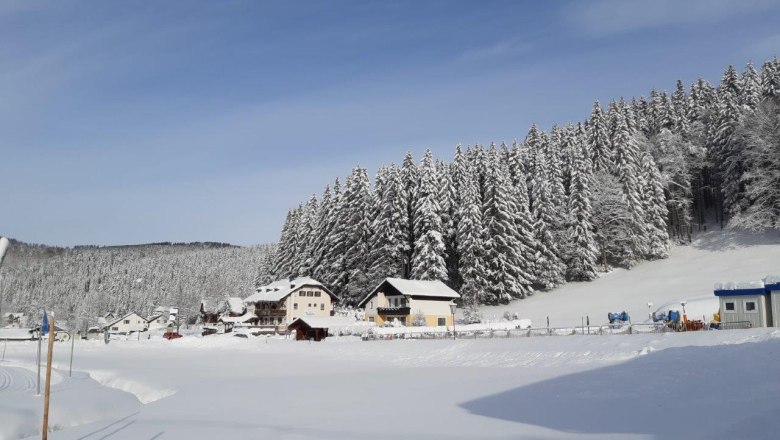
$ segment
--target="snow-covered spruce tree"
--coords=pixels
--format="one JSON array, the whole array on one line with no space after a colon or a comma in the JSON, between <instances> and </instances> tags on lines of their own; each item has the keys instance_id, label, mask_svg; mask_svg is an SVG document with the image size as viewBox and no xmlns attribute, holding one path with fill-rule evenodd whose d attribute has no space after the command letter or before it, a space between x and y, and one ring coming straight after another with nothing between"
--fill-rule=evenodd
<instances>
[{"instance_id":1,"label":"snow-covered spruce tree","mask_svg":"<svg viewBox=\"0 0 780 440\"><path fill-rule=\"evenodd\" d=\"M293 266L297 272L293 275L306 276L310 276L312 272L314 245L317 222L319 214L319 204L316 195L312 195L306 205L304 205L298 225L297 237L299 237L295 253Z\"/></svg>"},{"instance_id":2,"label":"snow-covered spruce tree","mask_svg":"<svg viewBox=\"0 0 780 440\"><path fill-rule=\"evenodd\" d=\"M332 228L333 204L331 193L330 185L326 185L321 199L320 206L314 229L313 238L311 244L311 262L309 265L309 274L315 278L321 278L323 267L324 258L326 251L326 243L329 233Z\"/></svg>"},{"instance_id":3,"label":"snow-covered spruce tree","mask_svg":"<svg viewBox=\"0 0 780 440\"><path fill-rule=\"evenodd\" d=\"M740 79L740 85L742 92L740 99L740 103L746 110L753 111L758 105L761 99L761 85L759 75L752 63L749 62L746 67Z\"/></svg>"},{"instance_id":4,"label":"snow-covered spruce tree","mask_svg":"<svg viewBox=\"0 0 780 440\"><path fill-rule=\"evenodd\" d=\"M414 234L417 238L415 243L412 261L412 278L424 280L447 280L447 274L446 265L444 259L445 249L442 226L440 215L439 196L439 180L431 151L427 149L418 170L420 177L415 206L414 217Z\"/></svg>"},{"instance_id":5,"label":"snow-covered spruce tree","mask_svg":"<svg viewBox=\"0 0 780 440\"><path fill-rule=\"evenodd\" d=\"M780 97L768 98L761 103L752 117L743 118L737 130L741 137L746 140L745 163L747 170L742 178L745 185L745 194L749 202L748 207L743 211L736 214L729 222L729 226L744 229L758 231L770 229L780 230Z\"/></svg>"},{"instance_id":6,"label":"snow-covered spruce tree","mask_svg":"<svg viewBox=\"0 0 780 440\"><path fill-rule=\"evenodd\" d=\"M455 200L453 192L454 184L451 173L451 165L437 159L435 168L439 180L438 185L438 192L439 216L441 220L442 230L442 236L445 247L444 258L447 277L444 281L450 286L457 286L459 282L459 277L457 271L457 250L455 240L455 229L456 213Z\"/></svg>"},{"instance_id":7,"label":"snow-covered spruce tree","mask_svg":"<svg viewBox=\"0 0 780 440\"><path fill-rule=\"evenodd\" d=\"M515 260L520 272L521 278L528 280L533 284L535 282L534 277L537 272L536 252L539 247L536 240L536 232L534 226L534 218L530 210L529 203L529 193L526 186L523 182L527 180L521 169L517 171L520 173L517 184L512 183L511 194L512 200L514 203L514 215L513 217L517 240L517 246L515 249ZM533 294L533 288L529 284L523 296L527 296Z\"/></svg>"},{"instance_id":8,"label":"snow-covered spruce tree","mask_svg":"<svg viewBox=\"0 0 780 440\"><path fill-rule=\"evenodd\" d=\"M403 221L406 215L401 196L402 188L399 169L394 165L385 168L381 168L377 175L377 183L382 181L382 185L376 184L378 189L381 185L381 190L377 189L377 203L378 211L372 227L371 264L368 277L372 285L377 284L387 277L401 277L403 273L404 230Z\"/></svg>"},{"instance_id":9,"label":"snow-covered spruce tree","mask_svg":"<svg viewBox=\"0 0 780 440\"><path fill-rule=\"evenodd\" d=\"M645 211L648 219L647 232L648 243L647 244L647 256L651 259L665 258L668 257L669 245L669 238L667 221L668 213L664 191L660 173L651 155L645 152L641 162L644 186L643 191L643 198L645 202Z\"/></svg>"},{"instance_id":10,"label":"snow-covered spruce tree","mask_svg":"<svg viewBox=\"0 0 780 440\"><path fill-rule=\"evenodd\" d=\"M464 187L468 184L472 184L477 185L473 182L466 182L466 179L471 180L476 178L469 170L469 165L468 160L462 152L461 146L457 144L455 155L448 171L449 175L450 227L447 233L445 244L447 248L445 260L447 267L449 280L448 284L457 291L459 291L463 282L460 272L460 263L461 257L459 239L460 239L459 232L461 219L462 207L464 203ZM474 190L478 191L475 186Z\"/></svg>"},{"instance_id":11,"label":"snow-covered spruce tree","mask_svg":"<svg viewBox=\"0 0 780 440\"><path fill-rule=\"evenodd\" d=\"M488 175L485 184L485 196L483 210L483 223L485 231L485 260L489 266L488 291L488 303L504 303L513 298L523 297L531 292L531 274L526 272L528 266L524 259L529 255L524 253L515 223L518 210L514 200L513 188L511 184L508 168L505 163L499 160L499 154L497 148L491 148L486 157Z\"/></svg>"},{"instance_id":12,"label":"snow-covered spruce tree","mask_svg":"<svg viewBox=\"0 0 780 440\"><path fill-rule=\"evenodd\" d=\"M561 253L554 235L560 225L560 219L554 205L550 185L552 179L548 170L547 158L541 148L535 152L533 175L531 177L531 197L533 201L532 215L536 249L535 250L534 265L535 271L533 279L535 284L546 290L561 284L565 281L565 265L560 257Z\"/></svg>"},{"instance_id":13,"label":"snow-covered spruce tree","mask_svg":"<svg viewBox=\"0 0 780 440\"><path fill-rule=\"evenodd\" d=\"M321 274L319 279L337 295L341 296L348 279L347 270L345 263L345 254L347 247L347 224L348 218L346 194L342 192L340 182L337 178L334 184L332 203L332 215L328 229L327 238L325 239L323 257L321 265Z\"/></svg>"},{"instance_id":14,"label":"snow-covered spruce tree","mask_svg":"<svg viewBox=\"0 0 780 440\"><path fill-rule=\"evenodd\" d=\"M609 133L607 127L607 123L600 105L598 101L595 101L591 115L587 122L587 142L594 170L609 170L612 166L612 153L610 143Z\"/></svg>"},{"instance_id":15,"label":"snow-covered spruce tree","mask_svg":"<svg viewBox=\"0 0 780 440\"><path fill-rule=\"evenodd\" d=\"M567 241L563 243L566 257L567 279L577 281L590 281L596 278L597 251L591 218L593 213L590 201L592 197L590 189L592 177L591 161L584 141L585 135L583 126L578 123L576 139L580 139L579 143L573 151L573 162L568 201Z\"/></svg>"},{"instance_id":16,"label":"snow-covered spruce tree","mask_svg":"<svg viewBox=\"0 0 780 440\"><path fill-rule=\"evenodd\" d=\"M690 100L686 93L683 81L678 80L676 84L676 88L672 95L671 100L674 111L674 131L681 134L686 135L688 131L688 115L690 111Z\"/></svg>"},{"instance_id":17,"label":"snow-covered spruce tree","mask_svg":"<svg viewBox=\"0 0 780 440\"><path fill-rule=\"evenodd\" d=\"M489 278L488 267L484 258L484 251L485 233L483 225L481 200L479 196L477 179L475 173L471 172L470 167L465 167L460 177L461 202L458 207L458 221L457 238L460 274L463 283L459 289L464 307L474 306L488 301L487 279Z\"/></svg>"},{"instance_id":18,"label":"snow-covered spruce tree","mask_svg":"<svg viewBox=\"0 0 780 440\"><path fill-rule=\"evenodd\" d=\"M645 244L647 235L645 228L646 219L642 201L642 183L637 158L636 140L626 124L624 114L618 110L611 114L615 121L611 135L612 149L614 153L614 168L616 177L622 186L626 207L632 215L634 225L632 229L638 236L637 247L624 247L621 260L623 265L630 267L636 264L638 258L647 253Z\"/></svg>"},{"instance_id":19,"label":"snow-covered spruce tree","mask_svg":"<svg viewBox=\"0 0 780 440\"><path fill-rule=\"evenodd\" d=\"M297 230L301 207L288 211L283 227L275 257L276 257L272 271L275 277L285 277L291 275L293 269L292 265L294 260L294 253L298 246L297 241Z\"/></svg>"},{"instance_id":20,"label":"snow-covered spruce tree","mask_svg":"<svg viewBox=\"0 0 780 440\"><path fill-rule=\"evenodd\" d=\"M767 61L763 64L760 79L762 97L766 98L771 97L776 97L780 96L780 61L777 57L772 60Z\"/></svg>"},{"instance_id":21,"label":"snow-covered spruce tree","mask_svg":"<svg viewBox=\"0 0 780 440\"><path fill-rule=\"evenodd\" d=\"M412 260L415 250L415 243L417 239L415 232L415 213L416 201L419 183L419 174L411 152L407 152L403 161L401 171L402 191L401 196L406 213L403 224L405 233L404 248L404 267L403 278L410 278L412 271Z\"/></svg>"},{"instance_id":22,"label":"snow-covered spruce tree","mask_svg":"<svg viewBox=\"0 0 780 440\"><path fill-rule=\"evenodd\" d=\"M354 169L348 181L345 196L344 222L346 226L345 233L345 241L344 264L347 276L342 298L346 305L354 305L367 290L371 286L368 278L369 242L372 234L371 227L371 210L373 203L370 183L366 169L359 167Z\"/></svg>"},{"instance_id":23,"label":"snow-covered spruce tree","mask_svg":"<svg viewBox=\"0 0 780 440\"><path fill-rule=\"evenodd\" d=\"M562 230L564 212L566 207L566 196L563 179L563 168L562 161L563 159L560 148L560 143L553 145L552 141L546 133L541 133L542 146L547 173L550 195L550 202L552 210L552 219L554 223L550 225L552 226L554 236L558 232Z\"/></svg>"}]
</instances>

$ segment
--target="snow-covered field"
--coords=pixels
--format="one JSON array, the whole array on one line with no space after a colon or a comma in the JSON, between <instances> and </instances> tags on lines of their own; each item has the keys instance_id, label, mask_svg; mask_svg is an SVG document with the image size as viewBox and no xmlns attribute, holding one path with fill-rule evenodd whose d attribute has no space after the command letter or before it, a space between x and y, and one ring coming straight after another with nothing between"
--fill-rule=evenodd
<instances>
[{"instance_id":1,"label":"snow-covered field","mask_svg":"<svg viewBox=\"0 0 780 440\"><path fill-rule=\"evenodd\" d=\"M314 439L419 438L477 439L774 438L780 429L780 377L773 366L780 364L780 329L762 329L626 335L554 336L523 338L360 341L357 337L331 338L319 344L263 337L236 338L230 335L190 336L174 340L77 341L73 378L67 376L69 343L56 343L51 414L52 440L100 440L248 438ZM780 272L780 236L753 237L714 233L701 235L693 246L674 249L670 259L642 264L630 271L617 270L592 283L574 283L501 308L485 308L498 317L507 309L542 326L548 314L552 325L579 325L581 314L589 314L593 323L603 322L607 311L627 310L637 321L646 318L648 300L660 307L665 302L710 295L715 280L750 280ZM37 438L40 427L41 398L35 396L34 342L9 342L0 370L0 439Z\"/></svg>"},{"instance_id":2,"label":"snow-covered field","mask_svg":"<svg viewBox=\"0 0 780 440\"><path fill-rule=\"evenodd\" d=\"M115 341L107 346L96 340L77 343L74 378L67 378L67 344L58 344L52 401L53 439L135 439L283 438L292 439L441 438L773 438L778 429L780 378L770 366L780 362L780 329L755 329L678 334L544 337L482 340L407 340L364 342L352 338L313 343L261 338L241 339L225 335L169 341ZM34 396L34 375L30 369L36 348L33 343L9 344L6 361L0 369L0 439L36 438L41 400Z\"/></svg>"}]
</instances>

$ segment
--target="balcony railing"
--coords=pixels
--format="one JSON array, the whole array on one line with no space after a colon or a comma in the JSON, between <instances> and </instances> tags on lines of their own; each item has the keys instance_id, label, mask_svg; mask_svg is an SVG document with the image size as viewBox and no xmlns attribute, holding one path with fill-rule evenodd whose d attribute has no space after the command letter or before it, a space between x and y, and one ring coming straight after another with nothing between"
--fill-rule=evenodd
<instances>
[{"instance_id":1,"label":"balcony railing","mask_svg":"<svg viewBox=\"0 0 780 440\"><path fill-rule=\"evenodd\" d=\"M377 310L378 314L385 315L410 315L410 307L378 307Z\"/></svg>"}]
</instances>

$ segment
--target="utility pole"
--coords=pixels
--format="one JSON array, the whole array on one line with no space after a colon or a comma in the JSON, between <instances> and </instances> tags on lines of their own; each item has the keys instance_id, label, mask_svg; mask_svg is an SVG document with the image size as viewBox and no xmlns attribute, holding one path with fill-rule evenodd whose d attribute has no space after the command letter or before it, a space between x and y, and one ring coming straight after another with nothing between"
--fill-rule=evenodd
<instances>
[{"instance_id":1,"label":"utility pole","mask_svg":"<svg viewBox=\"0 0 780 440\"><path fill-rule=\"evenodd\" d=\"M55 332L55 321L54 316L52 313L48 331L49 336L48 345L47 362L44 401L42 434L42 440L47 440L48 436L48 424L49 410L50 396L51 376L51 372Z\"/></svg>"}]
</instances>

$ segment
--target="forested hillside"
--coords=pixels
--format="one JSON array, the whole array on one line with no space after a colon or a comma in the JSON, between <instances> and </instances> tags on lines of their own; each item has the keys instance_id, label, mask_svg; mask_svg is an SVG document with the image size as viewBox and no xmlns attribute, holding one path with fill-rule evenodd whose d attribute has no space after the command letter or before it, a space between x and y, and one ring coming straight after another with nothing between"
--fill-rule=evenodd
<instances>
[{"instance_id":1,"label":"forested hillside","mask_svg":"<svg viewBox=\"0 0 780 440\"><path fill-rule=\"evenodd\" d=\"M37 316L45 308L56 311L59 318L73 322L80 328L95 322L96 317L111 311L123 312L136 311L145 316L157 306L178 306L182 316L192 318L198 313L201 299L221 299L227 296L247 296L252 290L256 281L265 281L270 256L274 249L273 245L239 247L218 243L163 243L129 246L60 248L26 244L13 241L4 264L0 281L0 298L3 311L26 312Z\"/></svg>"},{"instance_id":2,"label":"forested hillside","mask_svg":"<svg viewBox=\"0 0 780 440\"><path fill-rule=\"evenodd\" d=\"M648 97L614 100L604 107L598 101L585 121L553 126L547 132L533 124L522 142L457 147L451 162L435 160L429 150L418 164L409 153L399 165L380 166L372 185L365 168L355 168L343 183L337 179L320 195L288 212L272 271L278 276L312 275L352 303L385 276L443 280L460 291L469 310L479 303L496 304L555 287L568 280L587 281L597 277L597 271L612 265L630 267L640 260L665 258L671 242L688 243L693 232L711 224L757 230L780 228L780 62L777 58L764 63L759 73L750 63L740 74L730 65L716 86L700 78L688 87L679 80L673 92L652 90Z\"/></svg>"}]
</instances>

